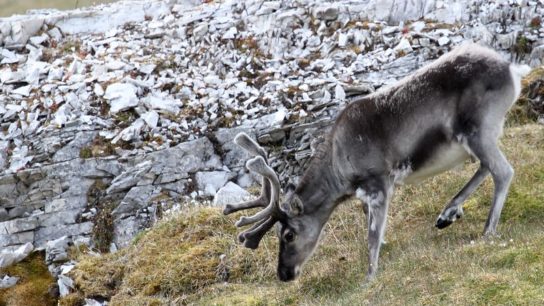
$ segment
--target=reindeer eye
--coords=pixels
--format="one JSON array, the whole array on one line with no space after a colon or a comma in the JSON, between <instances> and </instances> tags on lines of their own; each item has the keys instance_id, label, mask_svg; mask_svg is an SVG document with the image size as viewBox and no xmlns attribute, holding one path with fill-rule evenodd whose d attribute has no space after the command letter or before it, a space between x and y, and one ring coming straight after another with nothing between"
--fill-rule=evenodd
<instances>
[{"instance_id":1,"label":"reindeer eye","mask_svg":"<svg viewBox=\"0 0 544 306\"><path fill-rule=\"evenodd\" d=\"M295 234L294 233L289 231L290 232L285 233L284 238L286 242L292 242L294 240L295 236Z\"/></svg>"}]
</instances>

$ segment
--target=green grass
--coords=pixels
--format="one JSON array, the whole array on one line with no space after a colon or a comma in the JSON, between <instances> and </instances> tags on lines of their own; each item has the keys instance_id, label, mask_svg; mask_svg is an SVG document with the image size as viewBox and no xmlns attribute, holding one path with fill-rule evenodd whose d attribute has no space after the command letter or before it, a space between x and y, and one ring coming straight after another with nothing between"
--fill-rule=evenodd
<instances>
[{"instance_id":1,"label":"green grass","mask_svg":"<svg viewBox=\"0 0 544 306\"><path fill-rule=\"evenodd\" d=\"M99 296L109 298L112 305L165 305L170 303L204 305L478 305L537 305L544 301L544 142L544 127L535 124L505 129L502 147L517 172L499 225L500 236L484 240L481 235L491 200L493 185L490 177L465 204L465 217L441 232L433 227L434 221L444 206L476 170L477 164L473 163L433 178L421 185L398 188L390 210L386 239L380 258L380 271L375 282L365 284L364 279L367 266L366 233L361 203L352 200L340 205L325 229L323 240L299 280L286 284L276 280L277 239L269 233L257 251L246 250L236 243L235 216L224 217L217 208L193 208L178 216L161 221L158 225L143 234L127 249L100 257L85 256L72 274L79 289L77 298ZM218 280L216 274L220 254L226 254L231 276L227 284Z\"/></svg>"},{"instance_id":2,"label":"green grass","mask_svg":"<svg viewBox=\"0 0 544 306\"><path fill-rule=\"evenodd\" d=\"M97 4L114 2L116 0L0 0L0 17L6 17L10 16L14 14L25 14L26 11L30 9L39 9L54 8L64 10L86 7Z\"/></svg>"}]
</instances>

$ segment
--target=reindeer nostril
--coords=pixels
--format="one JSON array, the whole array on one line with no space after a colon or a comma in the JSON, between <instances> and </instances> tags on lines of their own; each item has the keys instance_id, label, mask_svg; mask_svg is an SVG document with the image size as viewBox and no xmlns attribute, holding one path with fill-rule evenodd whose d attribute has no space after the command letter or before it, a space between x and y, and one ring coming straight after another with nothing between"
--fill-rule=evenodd
<instances>
[{"instance_id":1,"label":"reindeer nostril","mask_svg":"<svg viewBox=\"0 0 544 306\"><path fill-rule=\"evenodd\" d=\"M291 281L295 279L295 273L293 269L278 269L278 277L281 281L286 282Z\"/></svg>"}]
</instances>

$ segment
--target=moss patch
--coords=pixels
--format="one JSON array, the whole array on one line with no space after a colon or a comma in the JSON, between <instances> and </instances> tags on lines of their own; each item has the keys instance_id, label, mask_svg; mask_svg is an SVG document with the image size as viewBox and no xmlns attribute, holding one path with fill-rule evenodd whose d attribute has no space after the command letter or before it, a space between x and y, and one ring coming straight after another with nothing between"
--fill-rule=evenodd
<instances>
[{"instance_id":1,"label":"moss patch","mask_svg":"<svg viewBox=\"0 0 544 306\"><path fill-rule=\"evenodd\" d=\"M21 306L40 306L57 305L57 298L50 293L55 286L55 281L49 272L45 262L44 254L40 252L34 252L22 261L12 266L0 270L0 276L6 275L21 277L15 286L7 289L0 289L0 305Z\"/></svg>"}]
</instances>

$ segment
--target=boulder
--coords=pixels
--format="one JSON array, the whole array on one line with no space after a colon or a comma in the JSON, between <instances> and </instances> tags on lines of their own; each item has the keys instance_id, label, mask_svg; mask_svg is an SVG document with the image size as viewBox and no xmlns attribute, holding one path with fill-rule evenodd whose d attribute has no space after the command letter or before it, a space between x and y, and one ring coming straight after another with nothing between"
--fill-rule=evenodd
<instances>
[{"instance_id":1,"label":"boulder","mask_svg":"<svg viewBox=\"0 0 544 306\"><path fill-rule=\"evenodd\" d=\"M225 186L219 189L215 196L213 201L213 205L219 206L223 206L227 204L231 204L249 200L251 196L248 192L236 184L232 182L228 182Z\"/></svg>"},{"instance_id":2,"label":"boulder","mask_svg":"<svg viewBox=\"0 0 544 306\"><path fill-rule=\"evenodd\" d=\"M0 253L0 268L4 268L12 265L22 260L28 256L34 249L33 243L28 242L14 250L7 249L3 249Z\"/></svg>"}]
</instances>

